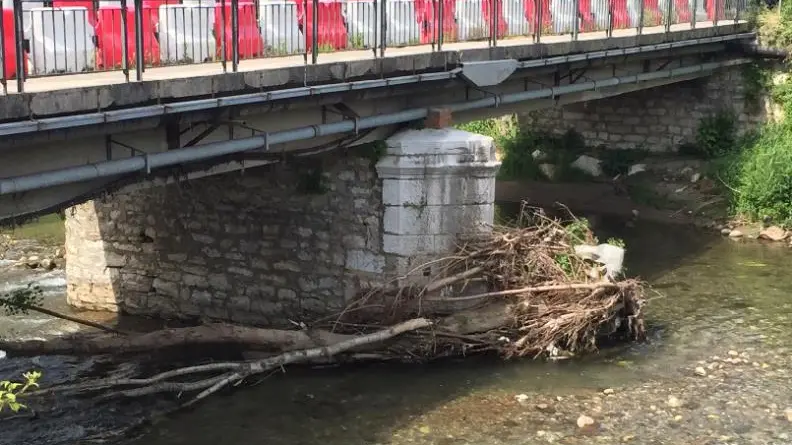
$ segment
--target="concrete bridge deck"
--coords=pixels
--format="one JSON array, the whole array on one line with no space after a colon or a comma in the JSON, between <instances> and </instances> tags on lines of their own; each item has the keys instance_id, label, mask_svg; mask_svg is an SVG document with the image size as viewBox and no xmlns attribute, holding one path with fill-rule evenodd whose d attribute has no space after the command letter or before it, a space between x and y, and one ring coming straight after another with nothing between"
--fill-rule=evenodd
<instances>
[{"instance_id":1,"label":"concrete bridge deck","mask_svg":"<svg viewBox=\"0 0 792 445\"><path fill-rule=\"evenodd\" d=\"M431 45L388 48L384 58L375 58L371 50L357 51L343 51L319 54L319 64L306 64L302 55L285 57L244 60L239 63L238 72L224 72L220 63L172 66L146 69L143 81L126 82L122 72L113 71L27 79L23 93L16 93L9 81L9 95L0 96L0 121L18 121L50 116L86 113L145 105L176 102L196 98L221 97L253 92L269 91L299 86L324 84L448 70L463 62L505 59L526 60L606 50L612 50L749 32L751 27L744 21L721 21L716 25L711 22L699 22L694 29L688 23L672 25L667 33L664 26L645 27L639 35L636 29L614 30L610 38L602 31L579 34L576 41L570 35L542 36L541 43L534 43L531 38L510 38L498 41L496 47L490 47L488 41L451 43L445 44L442 51L432 51Z\"/></svg>"}]
</instances>

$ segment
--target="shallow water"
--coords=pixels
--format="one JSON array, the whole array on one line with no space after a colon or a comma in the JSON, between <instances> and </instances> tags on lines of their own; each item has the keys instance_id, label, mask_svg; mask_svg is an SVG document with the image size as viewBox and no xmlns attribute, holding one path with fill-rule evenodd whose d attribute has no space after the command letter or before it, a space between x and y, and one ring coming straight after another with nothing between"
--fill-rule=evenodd
<instances>
[{"instance_id":1,"label":"shallow water","mask_svg":"<svg viewBox=\"0 0 792 445\"><path fill-rule=\"evenodd\" d=\"M637 443L786 443L783 434L790 427L777 417L791 397L787 346L792 336L792 282L787 265L792 251L787 247L729 240L687 228L638 223L635 228L615 220L596 220L595 229L602 240L614 235L626 240L628 273L648 280L655 289L646 312L651 341L605 351L584 359L550 363L523 360L504 363L481 358L426 366L375 365L364 367L316 370L290 369L230 394L216 396L194 408L154 425L144 436L130 442L136 445L214 445L218 443L315 444L522 444L543 442L593 443L593 438L579 438L574 421L580 413L589 413L604 424L597 441L638 436ZM34 420L0 433L0 444L66 444L102 429L122 426L147 409L141 405L59 412L56 418ZM70 380L81 373L89 372L94 363L59 357L43 359L0 359L0 379L33 366L43 368L48 383ZM34 315L1 319L0 335L34 335L43 328L50 333L76 328L67 322L51 322ZM757 362L743 370L713 368L706 379L692 376L692 368L713 363L712 355L728 356L729 351L748 355ZM46 286L46 305L63 309L64 280L61 271L33 276ZM669 394L700 400L701 407L682 412L663 406ZM7 290L31 280L30 273L3 269L0 289ZM517 394L525 394L529 401L528 408L514 401ZM739 402L748 411L730 412L731 404ZM616 395L602 396L603 388L616 388ZM714 418L733 420L713 426ZM550 412L533 408L550 405Z\"/></svg>"},{"instance_id":2,"label":"shallow water","mask_svg":"<svg viewBox=\"0 0 792 445\"><path fill-rule=\"evenodd\" d=\"M628 249L627 267L630 273L648 279L661 294L653 296L647 312L651 342L610 351L583 360L555 363L520 361L505 363L477 360L422 367L373 366L364 368L309 372L287 371L286 375L273 376L257 385L211 401L159 425L135 444L159 445L233 443L299 444L452 443L532 443L538 437L563 439L569 433L573 443L575 418L551 420L564 424L559 437L542 434L547 425L532 425L525 418L524 408L514 401L515 394L526 394L534 401L551 400L557 396L597 400L600 389L651 384L670 385L690 375L690 367L719 349L753 350L788 341L792 335L792 277L788 275L789 248L748 243L740 243L683 228L641 224L633 230L618 222L605 223L599 230L602 239L615 234L625 239ZM570 411L586 409L587 402L578 401ZM509 419L520 419L518 428L508 423ZM731 381L734 388L740 388L740 381ZM786 399L792 390L786 388Z\"/></svg>"}]
</instances>

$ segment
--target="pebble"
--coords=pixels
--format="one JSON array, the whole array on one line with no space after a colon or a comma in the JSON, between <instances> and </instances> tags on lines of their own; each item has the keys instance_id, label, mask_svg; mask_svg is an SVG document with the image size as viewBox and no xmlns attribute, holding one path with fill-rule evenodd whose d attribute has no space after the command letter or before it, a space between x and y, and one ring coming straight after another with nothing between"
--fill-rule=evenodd
<instances>
[{"instance_id":1,"label":"pebble","mask_svg":"<svg viewBox=\"0 0 792 445\"><path fill-rule=\"evenodd\" d=\"M732 230L728 228L725 228L721 229L721 234L724 235L730 235L731 231Z\"/></svg>"},{"instance_id":2,"label":"pebble","mask_svg":"<svg viewBox=\"0 0 792 445\"><path fill-rule=\"evenodd\" d=\"M728 355L733 356L739 356L739 354L738 352L734 350L730 350L729 352L728 350Z\"/></svg>"},{"instance_id":3,"label":"pebble","mask_svg":"<svg viewBox=\"0 0 792 445\"><path fill-rule=\"evenodd\" d=\"M580 415L576 422L581 431L585 433L589 433L594 432L597 428L596 421L592 418L586 415Z\"/></svg>"},{"instance_id":4,"label":"pebble","mask_svg":"<svg viewBox=\"0 0 792 445\"><path fill-rule=\"evenodd\" d=\"M668 406L675 408L681 407L684 403L676 397L674 396L669 396L668 400L667 401Z\"/></svg>"},{"instance_id":5,"label":"pebble","mask_svg":"<svg viewBox=\"0 0 792 445\"><path fill-rule=\"evenodd\" d=\"M743 237L744 234L739 230L735 229L729 232L728 236L732 238L738 238Z\"/></svg>"},{"instance_id":6,"label":"pebble","mask_svg":"<svg viewBox=\"0 0 792 445\"><path fill-rule=\"evenodd\" d=\"M515 396L516 401L522 405L525 405L529 398L526 394L519 394Z\"/></svg>"},{"instance_id":7,"label":"pebble","mask_svg":"<svg viewBox=\"0 0 792 445\"><path fill-rule=\"evenodd\" d=\"M538 404L537 403L536 408L538 411L547 412L552 411L552 409L550 405L542 403L543 404Z\"/></svg>"},{"instance_id":8,"label":"pebble","mask_svg":"<svg viewBox=\"0 0 792 445\"><path fill-rule=\"evenodd\" d=\"M615 390L612 388L607 388L603 390L603 394L610 395L615 393Z\"/></svg>"},{"instance_id":9,"label":"pebble","mask_svg":"<svg viewBox=\"0 0 792 445\"><path fill-rule=\"evenodd\" d=\"M707 374L706 370L702 367L696 367L694 373L698 376L706 376Z\"/></svg>"},{"instance_id":10,"label":"pebble","mask_svg":"<svg viewBox=\"0 0 792 445\"><path fill-rule=\"evenodd\" d=\"M792 422L792 408L787 408L784 412L787 421Z\"/></svg>"}]
</instances>

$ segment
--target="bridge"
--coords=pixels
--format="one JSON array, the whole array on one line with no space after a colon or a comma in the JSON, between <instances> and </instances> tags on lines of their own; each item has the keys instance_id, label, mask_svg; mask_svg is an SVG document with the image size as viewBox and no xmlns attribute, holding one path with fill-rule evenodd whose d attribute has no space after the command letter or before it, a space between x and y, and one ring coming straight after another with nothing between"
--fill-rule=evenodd
<instances>
[{"instance_id":1,"label":"bridge","mask_svg":"<svg viewBox=\"0 0 792 445\"><path fill-rule=\"evenodd\" d=\"M0 103L0 220L8 222L66 208L68 299L74 306L151 315L212 318L273 326L326 313L386 277L399 276L452 249L457 235L484 229L480 222L492 222L495 176L499 165L492 139L448 128L450 123L531 110L551 109L680 84L734 71L757 55L753 32L744 19L747 6L720 0L694 1L482 0L345 0L195 3L157 4L136 0L133 5L63 2L31 8L16 0L3 12L3 94ZM654 115L666 129L693 118L686 110ZM75 43L46 47L47 37L69 34ZM706 93L714 87L705 80L697 87ZM622 117L645 111L624 109ZM610 116L610 126L625 118Z\"/></svg>"}]
</instances>

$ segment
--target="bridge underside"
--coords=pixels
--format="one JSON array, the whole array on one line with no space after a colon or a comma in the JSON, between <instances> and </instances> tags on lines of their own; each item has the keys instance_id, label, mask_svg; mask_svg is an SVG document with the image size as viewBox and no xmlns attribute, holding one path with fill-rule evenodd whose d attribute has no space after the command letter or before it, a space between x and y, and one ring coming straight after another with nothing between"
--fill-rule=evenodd
<instances>
[{"instance_id":1,"label":"bridge underside","mask_svg":"<svg viewBox=\"0 0 792 445\"><path fill-rule=\"evenodd\" d=\"M420 82L394 87L384 87L253 105L231 107L109 124L23 134L3 138L0 145L5 161L0 169L0 199L0 221L13 222L22 218L65 208L111 191L128 191L260 166L283 160L284 156L299 157L340 147L347 147L384 139L425 116L427 107L452 107L455 122L585 102L710 76L713 72L746 62L739 53L728 51L725 43L709 43L615 57L602 57L517 70L502 83L488 87L478 87L458 78ZM137 167L114 174L116 162L136 161ZM244 150L229 151L224 144L230 141L247 144ZM305 137L277 144L278 137L294 136L297 132ZM329 131L339 122L347 125L344 131ZM174 154L184 156L177 162L165 162ZM189 160L191 154L202 150L203 156ZM424 112L398 116L406 110Z\"/></svg>"}]
</instances>

